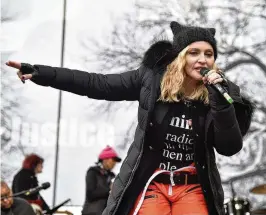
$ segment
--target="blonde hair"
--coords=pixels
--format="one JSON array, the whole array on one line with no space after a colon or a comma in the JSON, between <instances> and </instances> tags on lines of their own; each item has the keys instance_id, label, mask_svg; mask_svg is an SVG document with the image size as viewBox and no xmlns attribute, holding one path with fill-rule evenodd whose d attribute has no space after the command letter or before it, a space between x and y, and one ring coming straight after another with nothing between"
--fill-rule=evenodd
<instances>
[{"instance_id":1,"label":"blonde hair","mask_svg":"<svg viewBox=\"0 0 266 215\"><path fill-rule=\"evenodd\" d=\"M194 90L189 96L185 96L185 92L184 83L186 76L185 67L186 61L185 57L187 53L187 51L189 47L186 47L186 48L182 50L172 63L167 66L166 71L163 77L161 84L161 94L159 100L165 102L178 102L183 99L198 100L200 100L207 104L209 103L208 94L208 92L206 88L202 82L200 80L197 86ZM213 69L217 68L215 64L214 63Z\"/></svg>"}]
</instances>

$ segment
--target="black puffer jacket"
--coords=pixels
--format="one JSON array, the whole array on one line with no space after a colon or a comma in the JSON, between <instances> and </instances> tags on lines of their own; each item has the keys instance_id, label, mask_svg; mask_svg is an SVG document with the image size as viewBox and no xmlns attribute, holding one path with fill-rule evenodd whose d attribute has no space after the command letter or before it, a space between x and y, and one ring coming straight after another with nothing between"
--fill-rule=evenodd
<instances>
[{"instance_id":1,"label":"black puffer jacket","mask_svg":"<svg viewBox=\"0 0 266 215\"><path fill-rule=\"evenodd\" d=\"M89 168L86 175L86 192L85 201L82 212L82 215L101 215L106 206L108 197L110 192L111 180L116 176L111 171L107 171L103 169L99 166L95 166L90 168Z\"/></svg>"},{"instance_id":2,"label":"black puffer jacket","mask_svg":"<svg viewBox=\"0 0 266 215\"><path fill-rule=\"evenodd\" d=\"M167 111L163 107L159 114L156 123L152 122L153 118L155 104L160 92L160 82L165 70L166 65L172 61L174 56L168 55L168 50L172 46L170 42L166 41L160 41L150 47L146 53L142 64L139 69L119 74L113 74L105 75L39 65L33 67L38 70L39 76L35 77L33 81L39 85L48 86L97 99L116 101L126 100L139 101L138 114L138 123L135 134L134 140L129 149L126 157L114 182L112 191L109 196L107 206L102 215L127 215L133 206L137 196L143 188L146 182L155 169L157 165L153 158L160 148L160 144L156 141L149 141L156 126L153 125L160 125L164 116ZM229 93L236 103L223 111L215 111L210 109L200 108L195 105L193 112L193 129L196 134L200 131L204 139L201 141L195 141L195 161L199 179L211 215L219 214L220 215L224 214L223 209L223 201L224 197L219 173L215 162L214 147L218 153L226 156L230 156L238 152L242 147L242 137L247 131L251 121L252 107L248 101L243 99L240 93L239 87L229 81ZM200 119L198 115L202 110L205 114ZM204 145L196 144L203 141Z\"/></svg>"}]
</instances>

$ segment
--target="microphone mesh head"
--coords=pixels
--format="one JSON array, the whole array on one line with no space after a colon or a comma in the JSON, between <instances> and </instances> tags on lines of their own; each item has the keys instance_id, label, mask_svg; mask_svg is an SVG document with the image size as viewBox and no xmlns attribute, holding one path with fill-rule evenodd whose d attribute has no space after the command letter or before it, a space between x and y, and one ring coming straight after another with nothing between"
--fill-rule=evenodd
<instances>
[{"instance_id":1,"label":"microphone mesh head","mask_svg":"<svg viewBox=\"0 0 266 215\"><path fill-rule=\"evenodd\" d=\"M43 189L46 189L50 187L50 183L48 182L46 182L41 185Z\"/></svg>"},{"instance_id":2,"label":"microphone mesh head","mask_svg":"<svg viewBox=\"0 0 266 215\"><path fill-rule=\"evenodd\" d=\"M207 68L203 68L200 70L200 74L203 76L204 76L211 70Z\"/></svg>"}]
</instances>

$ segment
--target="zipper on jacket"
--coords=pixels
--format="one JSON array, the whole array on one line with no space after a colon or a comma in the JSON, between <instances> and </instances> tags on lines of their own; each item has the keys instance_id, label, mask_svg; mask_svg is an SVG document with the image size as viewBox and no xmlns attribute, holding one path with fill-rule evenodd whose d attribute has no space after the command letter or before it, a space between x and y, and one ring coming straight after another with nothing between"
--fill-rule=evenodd
<instances>
[{"instance_id":1,"label":"zipper on jacket","mask_svg":"<svg viewBox=\"0 0 266 215\"><path fill-rule=\"evenodd\" d=\"M206 151L207 159L207 163L209 171L208 172L208 176L210 183L211 188L213 193L215 193L217 197L217 194L216 190L215 190L213 185L212 182L210 172L210 157L208 151ZM221 214L222 214L220 210L220 208L217 204L217 201L214 201L214 204L218 213ZM206 141L205 143L204 141L205 146L207 145Z\"/></svg>"},{"instance_id":2,"label":"zipper on jacket","mask_svg":"<svg viewBox=\"0 0 266 215\"><path fill-rule=\"evenodd\" d=\"M131 177L129 179L123 191L124 192L122 192L116 207L113 212L113 213L110 214L114 214L116 213L121 202L125 193L125 192L131 183L133 179L135 172L139 165L141 157L142 157L143 152L144 142L143 143L141 149L141 151L137 159L136 165L134 167L132 171Z\"/></svg>"},{"instance_id":3,"label":"zipper on jacket","mask_svg":"<svg viewBox=\"0 0 266 215\"><path fill-rule=\"evenodd\" d=\"M214 187L212 183L210 172L210 157L207 145L208 134L206 133L209 128L210 125L206 125L204 131L205 129L205 133L206 135L204 137L204 145L207 157L207 163L208 173L208 177L209 179L212 192L216 194L217 197L216 189L214 189ZM216 209L218 213L219 214L223 215L223 211L222 213L219 206L218 206L216 201L214 201L214 204ZM206 118L207 119L209 114L211 114L209 113L211 112L207 113Z\"/></svg>"},{"instance_id":4,"label":"zipper on jacket","mask_svg":"<svg viewBox=\"0 0 266 215\"><path fill-rule=\"evenodd\" d=\"M207 143L206 142L207 136L205 136L204 139L205 139L204 144L207 157L208 172L208 176L212 193L215 193L217 197L217 195L216 191L213 186L210 174L210 158L207 147ZM190 119L191 117L192 121L192 129L190 133L192 135L194 135L194 139L196 137L195 130L193 128L193 124L192 109L192 102L187 100L183 101L188 109L188 112L187 112ZM217 203L217 201L214 201L214 205L218 214L222 215L223 214L220 209L220 208ZM196 146L194 146L194 154L196 154ZM194 161L196 165L196 156L194 156ZM207 125L204 130L206 133L207 127ZM209 114L207 114L206 119L208 115ZM194 124L195 126L195 123ZM197 168L197 165L196 166Z\"/></svg>"}]
</instances>

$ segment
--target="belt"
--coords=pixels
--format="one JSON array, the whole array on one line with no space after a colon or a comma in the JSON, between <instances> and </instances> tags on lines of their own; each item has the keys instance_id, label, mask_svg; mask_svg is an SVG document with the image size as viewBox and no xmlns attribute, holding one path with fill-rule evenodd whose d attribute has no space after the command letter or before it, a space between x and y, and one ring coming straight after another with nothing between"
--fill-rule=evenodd
<instances>
[{"instance_id":1,"label":"belt","mask_svg":"<svg viewBox=\"0 0 266 215\"><path fill-rule=\"evenodd\" d=\"M172 183L173 181L175 185L182 185L193 184L197 184L199 183L197 175L193 174L193 175L185 173L179 173L181 174L176 174L172 176L173 177L171 181L171 176L172 175L165 174L161 174L157 176L152 180L159 183L168 184L174 184Z\"/></svg>"}]
</instances>

